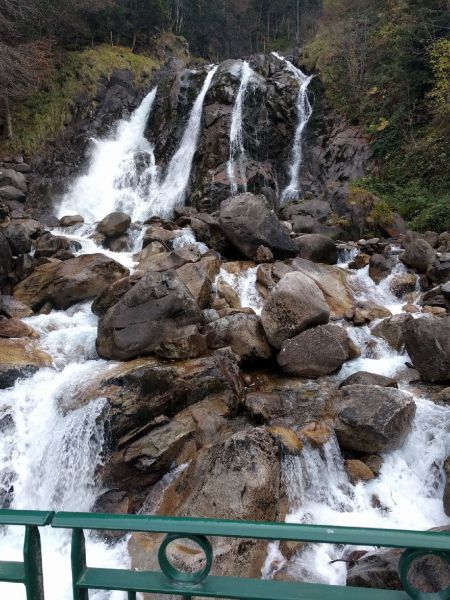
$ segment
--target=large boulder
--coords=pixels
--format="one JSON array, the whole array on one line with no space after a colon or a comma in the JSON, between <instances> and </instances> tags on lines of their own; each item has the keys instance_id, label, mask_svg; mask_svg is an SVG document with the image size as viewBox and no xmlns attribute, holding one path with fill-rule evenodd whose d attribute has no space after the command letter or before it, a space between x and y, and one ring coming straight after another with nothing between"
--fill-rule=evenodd
<instances>
[{"instance_id":1,"label":"large boulder","mask_svg":"<svg viewBox=\"0 0 450 600\"><path fill-rule=\"evenodd\" d=\"M421 273L425 273L429 267L433 264L437 257L436 252L427 241L419 238L407 245L404 253L400 255L400 260L407 266L415 269Z\"/></svg>"},{"instance_id":2,"label":"large boulder","mask_svg":"<svg viewBox=\"0 0 450 600\"><path fill-rule=\"evenodd\" d=\"M292 263L291 268L302 273L312 279L322 292L329 307L331 315L333 319L341 319L345 317L350 317L354 309L355 304L355 300L347 281L348 275L348 271L335 266L331 266L322 264L318 264L302 258L296 258Z\"/></svg>"},{"instance_id":3,"label":"large boulder","mask_svg":"<svg viewBox=\"0 0 450 600\"><path fill-rule=\"evenodd\" d=\"M139 356L154 354L164 357L176 359L196 357L205 352L206 346L205 338L200 335L197 325L201 319L201 313L196 301L178 274L174 271L148 272L113 306L106 313L99 323L97 342L97 352L104 358L120 360L130 360Z\"/></svg>"},{"instance_id":4,"label":"large boulder","mask_svg":"<svg viewBox=\"0 0 450 600\"><path fill-rule=\"evenodd\" d=\"M186 246L176 250L152 254L147 256L139 261L139 269L143 271L156 271L161 272L173 269L177 269L188 263L194 263L200 260L201 256L200 252L196 246ZM146 254L145 249L141 254Z\"/></svg>"},{"instance_id":5,"label":"large boulder","mask_svg":"<svg viewBox=\"0 0 450 600\"><path fill-rule=\"evenodd\" d=\"M441 318L432 316L415 319L411 319L406 322L403 333L406 349L410 357L415 369L419 372L421 379L428 382L441 382L450 381L450 317Z\"/></svg>"},{"instance_id":6,"label":"large boulder","mask_svg":"<svg viewBox=\"0 0 450 600\"><path fill-rule=\"evenodd\" d=\"M279 520L279 507L281 474L278 445L273 436L263 428L249 428L227 436L213 445L197 457L167 491L158 509L158 514L168 514L185 517L203 517L207 518L264 521L273 522ZM212 543L215 558L211 574L253 577L259 578L267 555L267 543L255 540L229 540L222 538L212 538ZM129 545L134 567L145 570L155 568L157 550L162 537L149 534L135 534ZM171 560L178 568L189 571L197 570L202 556L195 548L185 544L176 544L171 553Z\"/></svg>"},{"instance_id":7,"label":"large boulder","mask_svg":"<svg viewBox=\"0 0 450 600\"><path fill-rule=\"evenodd\" d=\"M307 276L299 272L293 272L285 275L270 294L264 306L261 317L262 324L268 339L272 346L279 349L284 341L297 335L309 327L320 324L324 324L329 321L330 311L323 294L317 285Z\"/></svg>"},{"instance_id":8,"label":"large boulder","mask_svg":"<svg viewBox=\"0 0 450 600\"><path fill-rule=\"evenodd\" d=\"M108 237L118 236L124 233L128 228L131 223L131 218L127 214L120 212L114 212L104 217L105 218L97 224L97 231Z\"/></svg>"},{"instance_id":9,"label":"large boulder","mask_svg":"<svg viewBox=\"0 0 450 600\"><path fill-rule=\"evenodd\" d=\"M357 356L357 350L344 329L336 325L326 325L315 327L303 332L296 336L283 342L278 358L278 363L284 372L298 376L316 378L336 372L345 362Z\"/></svg>"},{"instance_id":10,"label":"large boulder","mask_svg":"<svg viewBox=\"0 0 450 600\"><path fill-rule=\"evenodd\" d=\"M403 348L405 343L404 336L404 331L406 324L413 320L413 317L409 314L398 314L384 319L372 327L371 334L386 341L391 347L398 351L399 351Z\"/></svg>"},{"instance_id":11,"label":"large boulder","mask_svg":"<svg viewBox=\"0 0 450 600\"><path fill-rule=\"evenodd\" d=\"M294 243L296 244L299 257L313 262L322 263L333 265L337 263L338 259L338 254L335 243L326 235L312 233L301 236L295 239Z\"/></svg>"},{"instance_id":12,"label":"large boulder","mask_svg":"<svg viewBox=\"0 0 450 600\"><path fill-rule=\"evenodd\" d=\"M217 351L207 356L185 361L169 362L153 357L141 358L120 364L85 384L81 383L72 396L68 397L63 410L72 410L89 403L100 395L107 399L107 422L108 440L113 447L120 445L120 438L125 439L130 432L141 430L163 415L171 418L188 407L204 400L223 403L231 410L235 410L243 395L243 389L239 373L237 358L230 349Z\"/></svg>"},{"instance_id":13,"label":"large boulder","mask_svg":"<svg viewBox=\"0 0 450 600\"><path fill-rule=\"evenodd\" d=\"M46 366L51 366L52 360L50 356L45 352L39 349L36 343L25 339L0 339L0 389L8 388L14 385L15 381L19 378L32 374L40 368Z\"/></svg>"},{"instance_id":14,"label":"large boulder","mask_svg":"<svg viewBox=\"0 0 450 600\"><path fill-rule=\"evenodd\" d=\"M200 308L205 308L209 305L214 281L220 270L220 262L216 255L204 256L199 262L187 263L176 271L197 302Z\"/></svg>"},{"instance_id":15,"label":"large boulder","mask_svg":"<svg viewBox=\"0 0 450 600\"><path fill-rule=\"evenodd\" d=\"M256 196L250 193L246 193L229 198L220 205L220 224L224 233L231 243L247 258L254 259L258 248L262 245L270 248L275 258L285 258L297 256L297 248L266 199L263 195Z\"/></svg>"},{"instance_id":16,"label":"large boulder","mask_svg":"<svg viewBox=\"0 0 450 600\"><path fill-rule=\"evenodd\" d=\"M417 408L411 395L396 389L371 385L350 385L342 388L341 396L336 403L336 417L335 428L340 446L346 449L369 453L386 452L400 447L408 434Z\"/></svg>"},{"instance_id":17,"label":"large boulder","mask_svg":"<svg viewBox=\"0 0 450 600\"><path fill-rule=\"evenodd\" d=\"M13 297L34 309L38 309L46 302L50 302L56 308L65 309L78 302L97 297L108 285L129 274L128 269L102 254L85 255L64 261L51 261L36 268L31 275L17 285Z\"/></svg>"},{"instance_id":18,"label":"large boulder","mask_svg":"<svg viewBox=\"0 0 450 600\"><path fill-rule=\"evenodd\" d=\"M250 360L267 359L271 357L272 351L268 342L261 324L260 319L257 315L238 312L214 321L205 327L205 332L207 336L208 347L213 348L231 347L234 353L243 360Z\"/></svg>"}]
</instances>

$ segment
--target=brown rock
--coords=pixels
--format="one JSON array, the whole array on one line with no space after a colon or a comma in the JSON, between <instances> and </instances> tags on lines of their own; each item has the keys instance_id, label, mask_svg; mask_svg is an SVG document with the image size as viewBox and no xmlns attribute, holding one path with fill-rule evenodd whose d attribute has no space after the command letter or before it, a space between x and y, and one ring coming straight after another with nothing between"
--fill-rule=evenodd
<instances>
[{"instance_id":1,"label":"brown rock","mask_svg":"<svg viewBox=\"0 0 450 600\"><path fill-rule=\"evenodd\" d=\"M345 468L352 484L354 485L360 482L364 482L372 480L376 477L368 466L359 460L345 460Z\"/></svg>"},{"instance_id":2,"label":"brown rock","mask_svg":"<svg viewBox=\"0 0 450 600\"><path fill-rule=\"evenodd\" d=\"M97 231L102 234L108 237L118 236L124 233L128 228L131 223L131 218L127 214L119 212L114 212L104 217L105 218L97 224Z\"/></svg>"},{"instance_id":3,"label":"brown rock","mask_svg":"<svg viewBox=\"0 0 450 600\"><path fill-rule=\"evenodd\" d=\"M28 337L33 338L37 338L38 336L34 329L30 326L19 319L15 318L0 320L0 338L24 338Z\"/></svg>"},{"instance_id":4,"label":"brown rock","mask_svg":"<svg viewBox=\"0 0 450 600\"><path fill-rule=\"evenodd\" d=\"M39 349L36 343L25 339L0 339L0 389L10 388L18 378L34 372L41 367L51 366L52 360L48 354Z\"/></svg>"},{"instance_id":5,"label":"brown rock","mask_svg":"<svg viewBox=\"0 0 450 600\"><path fill-rule=\"evenodd\" d=\"M261 319L267 337L272 346L279 349L285 340L292 338L311 326L328 322L330 314L328 306L322 293L317 285L308 277L299 272L286 274L271 293L263 308Z\"/></svg>"}]
</instances>

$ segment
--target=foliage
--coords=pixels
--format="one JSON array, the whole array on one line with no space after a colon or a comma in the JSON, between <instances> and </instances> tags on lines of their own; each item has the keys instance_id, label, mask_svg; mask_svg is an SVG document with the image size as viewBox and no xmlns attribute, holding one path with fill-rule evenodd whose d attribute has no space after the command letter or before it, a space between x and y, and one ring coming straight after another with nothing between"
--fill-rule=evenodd
<instances>
[{"instance_id":1,"label":"foliage","mask_svg":"<svg viewBox=\"0 0 450 600\"><path fill-rule=\"evenodd\" d=\"M360 125L367 132L379 166L379 173L367 189L378 194L412 223L415 228L433 227L440 229L448 226L450 208L447 203L450 186L450 6L448 0L389 0L381 4L376 0L326 0L318 34L305 48L302 56L307 67L319 69L323 80L328 100L353 123Z\"/></svg>"},{"instance_id":2,"label":"foliage","mask_svg":"<svg viewBox=\"0 0 450 600\"><path fill-rule=\"evenodd\" d=\"M132 70L136 83L143 87L148 84L152 68L159 65L155 60L141 55L134 54L127 48L110 47L105 45L79 52L75 51L62 52L44 87L16 106L13 116L16 124L12 139L4 142L0 149L7 152L8 148L30 155L38 151L44 143L51 142L62 129L69 118L76 98L89 98L94 96L100 76L109 76L114 68Z\"/></svg>"}]
</instances>

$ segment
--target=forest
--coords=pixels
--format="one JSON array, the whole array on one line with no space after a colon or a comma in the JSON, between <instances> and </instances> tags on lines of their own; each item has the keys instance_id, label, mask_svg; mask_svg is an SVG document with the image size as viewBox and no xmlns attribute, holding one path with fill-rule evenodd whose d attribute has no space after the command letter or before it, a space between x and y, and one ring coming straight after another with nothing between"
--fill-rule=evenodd
<instances>
[{"instance_id":1,"label":"forest","mask_svg":"<svg viewBox=\"0 0 450 600\"><path fill-rule=\"evenodd\" d=\"M442 227L447 223L450 179L449 119L450 115L450 2L444 0L327 0L159 0L0 0L0 102L3 108L3 137L12 137L11 109L47 86L47 82L70 66L73 53L87 48L128 47L134 55L151 55L153 41L168 31L187 39L191 56L213 62L277 50L288 53L301 49L296 58L306 70L320 73L326 97L332 106L362 128L369 137L380 166L380 173L363 181L361 185L384 198L418 227Z\"/></svg>"}]
</instances>

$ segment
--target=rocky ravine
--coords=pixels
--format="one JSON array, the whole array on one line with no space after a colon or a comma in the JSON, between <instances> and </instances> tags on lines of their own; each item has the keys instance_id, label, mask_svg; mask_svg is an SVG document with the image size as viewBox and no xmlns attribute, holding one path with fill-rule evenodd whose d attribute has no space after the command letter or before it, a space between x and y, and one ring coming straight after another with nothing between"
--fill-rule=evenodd
<instances>
[{"instance_id":1,"label":"rocky ravine","mask_svg":"<svg viewBox=\"0 0 450 600\"><path fill-rule=\"evenodd\" d=\"M54 370L81 369L52 392L63 416L98 407L93 423L104 422L103 459L92 469L96 484L95 510L280 521L307 504L308 485L303 486L304 497L296 499L288 465L307 473L312 458L325 461L334 447L334 461L342 466L343 512L351 513L356 491L364 490L379 523L396 509L376 487L386 474L392 459L417 432L417 411L421 419L436 407L442 427L448 419L450 368L450 233L417 235L409 231L395 237L339 241L341 230L329 224L334 200L313 186L307 198L275 209L269 170L248 193L228 197L226 182L220 183L228 153L217 145L226 138L232 93L233 65L224 64L206 99L204 121L191 183L191 206L177 208L171 221L152 216L142 225L118 210L95 225L83 223L83 215L65 215L54 229L31 216L21 203L26 199L28 165L6 164L0 171L2 196L0 240L1 319L0 324L0 387L5 391L2 420L7 435L14 435L14 409L6 401L8 390L17 403L24 376L38 378L52 363ZM265 83L256 87L248 109L249 132L260 127L276 138L266 145L274 155L254 156L259 166L268 159L274 172L286 158L282 127L293 128L288 106L272 108L272 90L290 85L275 67L274 59L257 57L250 62L255 71L264 73ZM266 544L217 540L215 572L258 577L267 559ZM277 577L307 579L308 549L281 545L277 557L266 568ZM427 464L429 487L435 491L434 514L450 517L448 460ZM180 136L157 95L153 118L164 135L157 136L162 158ZM129 545L135 566L154 565L158 537L134 535ZM178 113L180 97L189 105L193 77L175 68L172 112ZM13 504L21 488L19 474L3 469L0 492L3 506ZM354 563L364 565L364 581L349 568L349 584L380 585L370 559L359 557ZM172 559L193 569L200 558L192 549L179 545ZM390 368L370 368L388 355ZM5 198L5 188L14 188L15 198ZM215 187L206 176L212 169ZM263 105L266 114L251 109ZM278 109L279 126L272 122Z\"/></svg>"}]
</instances>

